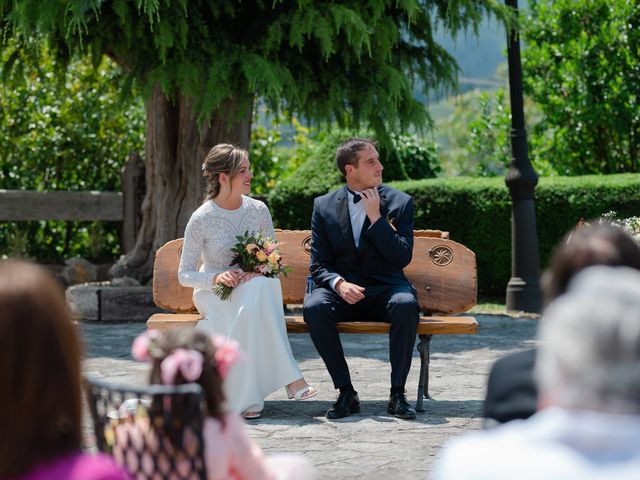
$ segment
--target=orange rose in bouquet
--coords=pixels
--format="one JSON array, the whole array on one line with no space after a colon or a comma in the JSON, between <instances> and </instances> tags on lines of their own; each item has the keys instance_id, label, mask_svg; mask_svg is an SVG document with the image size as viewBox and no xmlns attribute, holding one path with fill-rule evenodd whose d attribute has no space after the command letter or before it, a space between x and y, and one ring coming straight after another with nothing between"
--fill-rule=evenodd
<instances>
[{"instance_id":1,"label":"orange rose in bouquet","mask_svg":"<svg viewBox=\"0 0 640 480\"><path fill-rule=\"evenodd\" d=\"M236 265L245 272L258 273L268 277L276 277L282 274L287 274L290 268L284 264L278 242L274 239L263 235L263 233L251 234L246 231L244 235L236 237L237 242L232 249L234 255L230 266ZM217 284L212 291L223 300L228 300L232 294L233 287L221 284Z\"/></svg>"}]
</instances>

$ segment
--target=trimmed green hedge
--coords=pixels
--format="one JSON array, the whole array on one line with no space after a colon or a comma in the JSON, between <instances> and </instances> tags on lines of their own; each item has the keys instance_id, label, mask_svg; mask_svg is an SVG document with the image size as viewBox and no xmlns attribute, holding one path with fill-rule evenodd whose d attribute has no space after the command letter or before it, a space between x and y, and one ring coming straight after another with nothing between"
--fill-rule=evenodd
<instances>
[{"instance_id":1,"label":"trimmed green hedge","mask_svg":"<svg viewBox=\"0 0 640 480\"><path fill-rule=\"evenodd\" d=\"M511 272L511 200L503 178L451 178L396 182L389 184L413 196L415 205L415 229L431 228L449 231L451 238L473 250L477 256L479 287L480 293L504 295ZM567 231L574 227L579 218L592 219L614 209L621 217L640 215L640 174L619 174L606 176L556 177L541 178L536 191L536 207L540 254L542 267L546 266L553 248ZM281 184L272 194L269 200L276 227L309 229L314 197L328 191L320 187L324 179L307 179L302 176Z\"/></svg>"}]
</instances>

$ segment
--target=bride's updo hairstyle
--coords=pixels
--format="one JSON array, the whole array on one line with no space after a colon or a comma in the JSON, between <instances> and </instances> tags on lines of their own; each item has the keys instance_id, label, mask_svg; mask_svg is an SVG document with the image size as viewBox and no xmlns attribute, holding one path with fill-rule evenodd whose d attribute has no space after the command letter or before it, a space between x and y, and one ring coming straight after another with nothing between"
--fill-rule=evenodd
<instances>
[{"instance_id":1,"label":"bride's updo hairstyle","mask_svg":"<svg viewBox=\"0 0 640 480\"><path fill-rule=\"evenodd\" d=\"M202 166L203 176L207 178L208 184L206 197L210 200L216 197L220 192L221 187L220 178L220 174L223 173L228 176L230 181L236 176L240 169L241 164L244 158L248 157L247 151L231 144L222 143L213 147L208 153Z\"/></svg>"}]
</instances>

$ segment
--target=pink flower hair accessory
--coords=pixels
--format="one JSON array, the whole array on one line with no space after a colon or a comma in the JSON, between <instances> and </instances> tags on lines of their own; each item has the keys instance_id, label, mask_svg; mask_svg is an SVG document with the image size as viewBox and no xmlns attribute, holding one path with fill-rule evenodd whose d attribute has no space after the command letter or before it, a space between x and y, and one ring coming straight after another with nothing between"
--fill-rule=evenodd
<instances>
[{"instance_id":1,"label":"pink flower hair accessory","mask_svg":"<svg viewBox=\"0 0 640 480\"><path fill-rule=\"evenodd\" d=\"M244 355L239 346L238 341L219 335L212 335L211 340L216 350L215 355L215 359L218 372L222 379L225 379L231 367L237 362L244 359Z\"/></svg>"},{"instance_id":2,"label":"pink flower hair accessory","mask_svg":"<svg viewBox=\"0 0 640 480\"><path fill-rule=\"evenodd\" d=\"M148 361L151 359L155 345L155 340L159 337L159 332L156 330L150 330L139 335L134 341L132 345L131 351L133 358L137 361Z\"/></svg>"},{"instance_id":3,"label":"pink flower hair accessory","mask_svg":"<svg viewBox=\"0 0 640 480\"><path fill-rule=\"evenodd\" d=\"M175 350L164 359L160 365L160 376L162 384L167 385L171 385L175 384L177 374L179 371L187 382L196 382L202 373L203 365L203 355L199 352L195 350L188 350L180 348Z\"/></svg>"}]
</instances>

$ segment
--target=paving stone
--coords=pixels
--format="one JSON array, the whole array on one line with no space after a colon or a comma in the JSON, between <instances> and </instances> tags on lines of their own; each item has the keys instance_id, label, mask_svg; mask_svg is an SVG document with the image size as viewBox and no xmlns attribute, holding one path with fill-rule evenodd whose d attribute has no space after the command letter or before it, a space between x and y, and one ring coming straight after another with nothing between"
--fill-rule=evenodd
<instances>
[{"instance_id":1,"label":"paving stone","mask_svg":"<svg viewBox=\"0 0 640 480\"><path fill-rule=\"evenodd\" d=\"M307 334L289 334L292 350L306 378L320 392L312 400L303 402L288 400L283 389L268 396L262 419L248 423L250 435L256 439L267 454L284 453L304 454L315 466L318 479L426 479L440 447L450 437L481 428L482 403L488 371L493 361L506 353L534 345L537 320L478 315L479 335L434 335L431 345L430 389L433 400L426 401L427 412L419 413L415 421L402 421L386 413L390 371L388 360L388 339L386 335L343 335L345 349L354 384L362 403L362 413L336 421L328 421L324 415L335 399L336 393L326 370ZM114 382L145 385L149 366L132 361L130 347L134 337L145 329L142 323L99 324L87 323L80 325L85 342L86 358L84 362L85 373ZM416 400L419 358L417 351L407 383L407 397L412 403ZM88 420L84 420L88 448L92 446Z\"/></svg>"}]
</instances>

